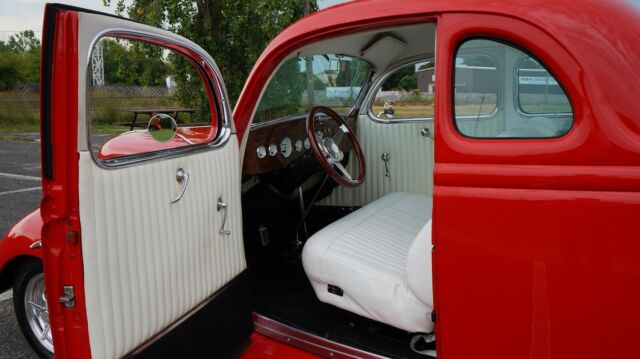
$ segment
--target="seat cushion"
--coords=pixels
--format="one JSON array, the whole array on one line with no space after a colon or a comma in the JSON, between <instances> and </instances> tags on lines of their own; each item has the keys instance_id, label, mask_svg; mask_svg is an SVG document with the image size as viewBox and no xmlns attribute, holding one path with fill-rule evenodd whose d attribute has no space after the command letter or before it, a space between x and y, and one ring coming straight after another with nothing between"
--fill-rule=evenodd
<instances>
[{"instance_id":1,"label":"seat cushion","mask_svg":"<svg viewBox=\"0 0 640 359\"><path fill-rule=\"evenodd\" d=\"M431 197L423 195L407 193L391 193L377 200L326 227L312 236L305 245L302 256L305 271L318 297L322 301L366 317L412 332L432 332L433 326L430 320L431 307L419 299L410 287L407 275L407 261L410 249L419 232L424 228L431 216ZM329 292L329 285L336 286L342 290L341 295Z\"/></svg>"}]
</instances>

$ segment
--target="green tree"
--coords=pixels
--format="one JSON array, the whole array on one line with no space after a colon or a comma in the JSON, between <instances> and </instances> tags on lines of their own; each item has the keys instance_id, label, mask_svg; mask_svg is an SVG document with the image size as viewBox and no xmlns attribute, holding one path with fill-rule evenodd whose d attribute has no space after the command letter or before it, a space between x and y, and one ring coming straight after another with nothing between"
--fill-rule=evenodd
<instances>
[{"instance_id":1,"label":"green tree","mask_svg":"<svg viewBox=\"0 0 640 359\"><path fill-rule=\"evenodd\" d=\"M102 38L105 83L111 85L154 86L165 86L165 79L168 74L169 64L164 62L162 54L162 49L157 46L137 41L133 41L111 38Z\"/></svg>"},{"instance_id":2,"label":"green tree","mask_svg":"<svg viewBox=\"0 0 640 359\"><path fill-rule=\"evenodd\" d=\"M195 41L214 57L224 77L230 99L235 102L253 65L269 41L287 26L304 15L305 1L295 0L260 0L248 1L226 0L134 0L129 4L123 0L102 0L106 6L115 1L118 14L126 13L133 19L153 26L165 28ZM311 6L312 11L317 10L317 3L313 0Z\"/></svg>"},{"instance_id":3,"label":"green tree","mask_svg":"<svg viewBox=\"0 0 640 359\"><path fill-rule=\"evenodd\" d=\"M400 81L407 76L415 77L414 65L409 65L397 71L384 81L381 87L383 91L394 90L402 88Z\"/></svg>"},{"instance_id":4,"label":"green tree","mask_svg":"<svg viewBox=\"0 0 640 359\"><path fill-rule=\"evenodd\" d=\"M416 73L412 74L408 74L404 76L399 80L398 84L398 88L408 91L414 90L417 89L417 78L415 74Z\"/></svg>"},{"instance_id":5,"label":"green tree","mask_svg":"<svg viewBox=\"0 0 640 359\"><path fill-rule=\"evenodd\" d=\"M261 121L304 112L302 101L304 90L306 86L306 77L301 65L301 58L296 57L286 61L280 68L269 83L259 104L256 121ZM318 82L322 83L319 79Z\"/></svg>"},{"instance_id":6,"label":"green tree","mask_svg":"<svg viewBox=\"0 0 640 359\"><path fill-rule=\"evenodd\" d=\"M40 41L30 29L11 36L7 42L0 42L0 90L4 91L13 89L20 83L38 83L40 78Z\"/></svg>"}]
</instances>

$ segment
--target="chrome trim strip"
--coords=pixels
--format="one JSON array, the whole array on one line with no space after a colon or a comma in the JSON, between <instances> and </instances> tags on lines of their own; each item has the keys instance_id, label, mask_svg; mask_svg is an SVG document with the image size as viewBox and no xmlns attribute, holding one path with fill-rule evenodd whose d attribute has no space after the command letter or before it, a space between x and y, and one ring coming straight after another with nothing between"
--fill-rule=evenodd
<instances>
[{"instance_id":1,"label":"chrome trim strip","mask_svg":"<svg viewBox=\"0 0 640 359\"><path fill-rule=\"evenodd\" d=\"M210 142L194 145L138 154L107 160L101 160L97 158L92 148L90 107L90 97L86 97L86 109L85 118L87 142L87 147L94 162L103 169L113 169L126 167L143 162L148 162L177 157L192 152L197 152L216 149L224 146L235 131L230 109L227 99L227 95L220 71L215 62L206 52L200 50L187 39L182 41L151 31L126 29L113 27L102 31L96 34L90 43L87 59L86 77L90 75L89 67L91 63L91 56L96 43L102 38L113 34L117 34L126 39L127 35L146 38L152 41L169 42L180 46L198 55L203 63L199 65L209 80L209 84L202 84L209 87L216 102L216 108L211 110L219 111L218 128L218 134ZM213 77L208 76L203 64L209 67L213 73ZM87 79L85 92L88 94L92 82ZM145 41L136 39L134 41ZM161 48L160 44L155 44Z\"/></svg>"},{"instance_id":2,"label":"chrome trim strip","mask_svg":"<svg viewBox=\"0 0 640 359\"><path fill-rule=\"evenodd\" d=\"M326 339L289 326L256 313L253 314L255 331L268 337L323 357L353 359L353 358L376 359L381 359L386 357L371 353Z\"/></svg>"}]
</instances>

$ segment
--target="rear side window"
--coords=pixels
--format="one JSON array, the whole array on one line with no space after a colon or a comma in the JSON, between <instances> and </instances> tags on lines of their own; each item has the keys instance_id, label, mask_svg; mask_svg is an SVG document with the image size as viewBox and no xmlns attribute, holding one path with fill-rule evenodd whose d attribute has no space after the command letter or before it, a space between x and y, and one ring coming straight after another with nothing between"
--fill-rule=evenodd
<instances>
[{"instance_id":1,"label":"rear side window","mask_svg":"<svg viewBox=\"0 0 640 359\"><path fill-rule=\"evenodd\" d=\"M562 86L540 61L518 48L502 42L485 39L473 39L465 41L459 48L456 55L454 75L454 119L457 129L465 136L476 138L552 138L562 136L568 132L573 122L572 106Z\"/></svg>"}]
</instances>

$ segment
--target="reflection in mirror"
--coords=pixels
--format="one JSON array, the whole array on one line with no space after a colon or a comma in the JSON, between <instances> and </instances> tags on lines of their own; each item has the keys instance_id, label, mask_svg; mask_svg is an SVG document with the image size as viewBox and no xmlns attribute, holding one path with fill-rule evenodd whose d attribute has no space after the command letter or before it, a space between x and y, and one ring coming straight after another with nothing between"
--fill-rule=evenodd
<instances>
[{"instance_id":1,"label":"reflection in mirror","mask_svg":"<svg viewBox=\"0 0 640 359\"><path fill-rule=\"evenodd\" d=\"M167 142L172 140L176 135L177 130L178 126L174 118L168 115L164 114L157 114L151 118L147 126L147 129L153 139L159 142Z\"/></svg>"},{"instance_id":2,"label":"reflection in mirror","mask_svg":"<svg viewBox=\"0 0 640 359\"><path fill-rule=\"evenodd\" d=\"M211 111L212 96L205 85L206 81L201 69L182 54L154 43L112 36L106 36L97 41L93 49L88 71L88 101L91 135L90 141L95 158L104 161L124 156L137 155L211 141L216 134L217 124L216 111ZM151 129L156 124L160 125L159 132ZM147 131L147 124L152 125Z\"/></svg>"}]
</instances>

